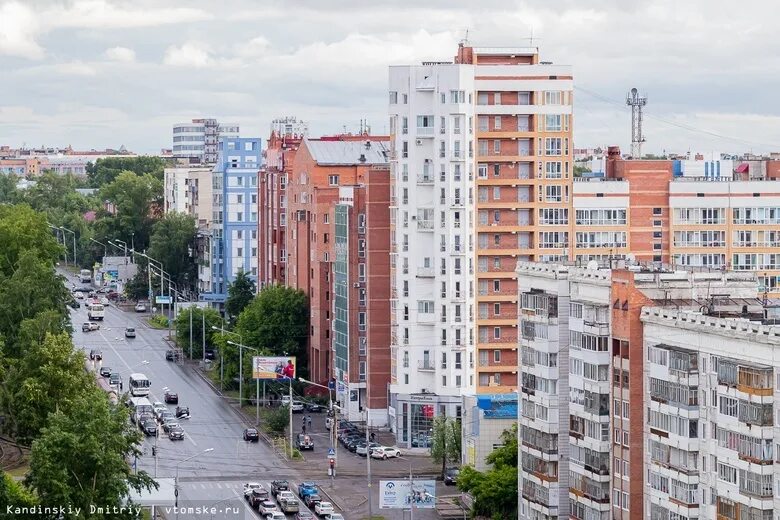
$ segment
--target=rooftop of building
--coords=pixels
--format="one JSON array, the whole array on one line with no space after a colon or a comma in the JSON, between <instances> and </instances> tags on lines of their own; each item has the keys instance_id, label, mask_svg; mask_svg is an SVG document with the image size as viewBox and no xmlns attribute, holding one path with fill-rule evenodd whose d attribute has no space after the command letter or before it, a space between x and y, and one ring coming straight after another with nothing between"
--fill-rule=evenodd
<instances>
[{"instance_id":1,"label":"rooftop of building","mask_svg":"<svg viewBox=\"0 0 780 520\"><path fill-rule=\"evenodd\" d=\"M354 140L341 140L325 138L317 139L305 138L304 142L313 159L320 165L386 165L389 161L389 141L368 139Z\"/></svg>"},{"instance_id":2,"label":"rooftop of building","mask_svg":"<svg viewBox=\"0 0 780 520\"><path fill-rule=\"evenodd\" d=\"M780 343L780 321L767 316L759 317L750 313L741 315L712 314L695 310L670 308L664 306L654 305L643 307L640 317L643 322L650 322L672 324L677 329L689 329L701 333L701 327L705 327L711 333L729 336L750 334L754 339L763 338L763 342Z\"/></svg>"}]
</instances>

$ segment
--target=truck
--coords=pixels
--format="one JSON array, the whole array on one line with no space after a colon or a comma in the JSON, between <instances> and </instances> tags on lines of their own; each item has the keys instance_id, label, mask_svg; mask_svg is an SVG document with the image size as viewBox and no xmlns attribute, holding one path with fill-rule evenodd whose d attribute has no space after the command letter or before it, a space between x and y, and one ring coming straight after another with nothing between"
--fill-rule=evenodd
<instances>
[{"instance_id":1,"label":"truck","mask_svg":"<svg viewBox=\"0 0 780 520\"><path fill-rule=\"evenodd\" d=\"M81 283L90 283L92 280L92 272L88 269L82 269L79 275L79 279Z\"/></svg>"}]
</instances>

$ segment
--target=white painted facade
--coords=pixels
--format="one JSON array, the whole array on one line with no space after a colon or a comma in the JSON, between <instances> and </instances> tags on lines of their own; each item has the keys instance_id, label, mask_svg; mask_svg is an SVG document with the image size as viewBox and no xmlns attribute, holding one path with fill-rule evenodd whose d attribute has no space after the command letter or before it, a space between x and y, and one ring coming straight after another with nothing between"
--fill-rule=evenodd
<instances>
[{"instance_id":1,"label":"white painted facade","mask_svg":"<svg viewBox=\"0 0 780 520\"><path fill-rule=\"evenodd\" d=\"M390 95L392 200L391 204L393 277L391 281L393 300L391 371L391 412L395 413L395 432L399 446L424 448L425 440L433 415L461 416L463 394L474 394L474 231L473 151L475 146L473 93L475 71L472 65L432 64L428 65L390 67Z\"/></svg>"},{"instance_id":2,"label":"white painted facade","mask_svg":"<svg viewBox=\"0 0 780 520\"><path fill-rule=\"evenodd\" d=\"M641 316L644 326L644 439L646 447L644 462L646 479L643 517L656 520L702 518L770 520L780 518L780 428L780 327L764 325L739 318L719 318L689 311L652 307L643 309Z\"/></svg>"}]
</instances>

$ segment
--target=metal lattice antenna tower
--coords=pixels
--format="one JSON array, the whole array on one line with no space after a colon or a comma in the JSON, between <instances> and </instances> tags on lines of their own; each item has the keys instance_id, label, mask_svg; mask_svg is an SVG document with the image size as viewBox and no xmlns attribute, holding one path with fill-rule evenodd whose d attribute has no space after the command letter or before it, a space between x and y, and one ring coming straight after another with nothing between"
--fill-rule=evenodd
<instances>
[{"instance_id":1,"label":"metal lattice antenna tower","mask_svg":"<svg viewBox=\"0 0 780 520\"><path fill-rule=\"evenodd\" d=\"M632 88L628 94L626 100L626 104L631 107L632 132L631 147L631 154L634 159L641 159L641 147L643 142L645 142L645 138L642 132L642 124L643 120L642 109L647 103L647 96L640 96L636 88Z\"/></svg>"}]
</instances>

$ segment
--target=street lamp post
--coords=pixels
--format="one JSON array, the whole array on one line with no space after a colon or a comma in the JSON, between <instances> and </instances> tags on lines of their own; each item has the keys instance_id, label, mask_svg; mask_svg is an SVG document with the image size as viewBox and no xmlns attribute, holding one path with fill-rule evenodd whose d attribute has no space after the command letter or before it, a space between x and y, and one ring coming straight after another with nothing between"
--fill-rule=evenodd
<instances>
[{"instance_id":1,"label":"street lamp post","mask_svg":"<svg viewBox=\"0 0 780 520\"><path fill-rule=\"evenodd\" d=\"M223 389L224 363L222 348L220 351L220 391L224 390ZM239 337L239 342L243 344L243 340L241 334L227 330L222 327L211 326L212 330L217 330L221 331L223 337L225 333L235 335ZM240 386L241 384L242 376L240 378Z\"/></svg>"},{"instance_id":2,"label":"street lamp post","mask_svg":"<svg viewBox=\"0 0 780 520\"><path fill-rule=\"evenodd\" d=\"M334 455L334 467L331 473L331 484L335 478L335 469L338 464L338 444L337 440L338 424L338 417L336 413L336 410L341 408L334 404L334 400L331 393L332 389L335 393L335 388L331 389L330 387L313 382L299 376L298 380L304 383L322 388L328 390L329 404L329 410L334 410L334 418L330 433L331 449L333 449ZM367 453L367 457L371 456Z\"/></svg>"},{"instance_id":3,"label":"street lamp post","mask_svg":"<svg viewBox=\"0 0 780 520\"><path fill-rule=\"evenodd\" d=\"M214 450L213 448L209 448L202 451L180 461L176 463L175 490L175 498L176 516L178 519L178 490L179 492L178 483L179 465L195 458L206 453L210 452Z\"/></svg>"},{"instance_id":4,"label":"street lamp post","mask_svg":"<svg viewBox=\"0 0 780 520\"><path fill-rule=\"evenodd\" d=\"M104 247L104 260L107 255L107 245L103 243L92 238L89 238L89 240L100 245Z\"/></svg>"},{"instance_id":5,"label":"street lamp post","mask_svg":"<svg viewBox=\"0 0 780 520\"><path fill-rule=\"evenodd\" d=\"M124 241L118 239L114 239L114 241L120 244L122 244L124 251L124 255L126 258L128 249L128 244Z\"/></svg>"},{"instance_id":6,"label":"street lamp post","mask_svg":"<svg viewBox=\"0 0 780 520\"><path fill-rule=\"evenodd\" d=\"M243 373L242 354L244 347L255 352L260 353L258 349L240 344L230 341L226 343L239 347L240 355L240 382L243 380ZM256 424L259 425L259 379L256 379ZM242 387L240 383L239 408L241 408L243 396L242 391Z\"/></svg>"},{"instance_id":7,"label":"street lamp post","mask_svg":"<svg viewBox=\"0 0 780 520\"><path fill-rule=\"evenodd\" d=\"M65 240L64 233L59 227L48 224L48 227L55 231L58 244L59 246L60 240L60 236L62 236L62 243L65 249L64 253L65 257L65 263L67 266L67 247L65 244Z\"/></svg>"},{"instance_id":8,"label":"street lamp post","mask_svg":"<svg viewBox=\"0 0 780 520\"><path fill-rule=\"evenodd\" d=\"M65 232L71 233L73 237L73 265L75 266L77 262L76 237L75 232L64 227L65 226L61 226L58 228ZM63 234L63 244L65 240L64 235Z\"/></svg>"}]
</instances>

